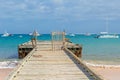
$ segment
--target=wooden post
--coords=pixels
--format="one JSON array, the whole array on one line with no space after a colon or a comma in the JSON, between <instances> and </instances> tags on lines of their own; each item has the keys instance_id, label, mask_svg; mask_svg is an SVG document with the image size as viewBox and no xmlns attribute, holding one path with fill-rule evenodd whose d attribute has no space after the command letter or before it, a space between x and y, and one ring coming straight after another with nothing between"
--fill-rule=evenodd
<instances>
[{"instance_id":1,"label":"wooden post","mask_svg":"<svg viewBox=\"0 0 120 80\"><path fill-rule=\"evenodd\" d=\"M52 39L51 41L52 43L51 47L52 45L52 51L54 51L54 47L53 40L54 33L53 32L51 33Z\"/></svg>"},{"instance_id":2,"label":"wooden post","mask_svg":"<svg viewBox=\"0 0 120 80\"><path fill-rule=\"evenodd\" d=\"M65 48L65 32L62 32L62 36L63 44L63 48Z\"/></svg>"},{"instance_id":3,"label":"wooden post","mask_svg":"<svg viewBox=\"0 0 120 80\"><path fill-rule=\"evenodd\" d=\"M82 47L80 47L79 52L79 57L82 58Z\"/></svg>"},{"instance_id":4,"label":"wooden post","mask_svg":"<svg viewBox=\"0 0 120 80\"><path fill-rule=\"evenodd\" d=\"M33 37L31 40L33 48L35 47L34 41Z\"/></svg>"},{"instance_id":5,"label":"wooden post","mask_svg":"<svg viewBox=\"0 0 120 80\"><path fill-rule=\"evenodd\" d=\"M37 31L34 31L32 35L32 39L31 40L33 48L35 48L37 45Z\"/></svg>"}]
</instances>

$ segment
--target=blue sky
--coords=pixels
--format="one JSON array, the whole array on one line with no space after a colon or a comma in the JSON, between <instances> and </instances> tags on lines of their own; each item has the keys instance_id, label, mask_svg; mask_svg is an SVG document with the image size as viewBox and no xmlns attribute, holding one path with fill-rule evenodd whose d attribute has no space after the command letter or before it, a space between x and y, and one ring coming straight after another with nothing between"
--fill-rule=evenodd
<instances>
[{"instance_id":1,"label":"blue sky","mask_svg":"<svg viewBox=\"0 0 120 80\"><path fill-rule=\"evenodd\" d=\"M71 33L88 33L86 32L94 33L98 33L102 31L105 31L106 27L106 20L108 19L109 32L112 33L120 33L120 4L119 6L120 0L0 0L0 33L4 33L5 30L10 33L27 33L31 32L35 29L36 29L41 33L49 33L53 31L59 31L66 30L66 32Z\"/></svg>"}]
</instances>

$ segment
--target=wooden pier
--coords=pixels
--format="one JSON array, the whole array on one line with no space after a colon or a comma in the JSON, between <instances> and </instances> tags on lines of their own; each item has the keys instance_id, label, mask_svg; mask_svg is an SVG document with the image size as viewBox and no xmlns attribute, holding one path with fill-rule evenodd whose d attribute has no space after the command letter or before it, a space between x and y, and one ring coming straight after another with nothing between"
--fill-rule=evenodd
<instances>
[{"instance_id":1,"label":"wooden pier","mask_svg":"<svg viewBox=\"0 0 120 80\"><path fill-rule=\"evenodd\" d=\"M54 39L51 40L53 41L42 41L44 42L37 41L37 43L36 45L29 54L26 55L26 56L14 71L9 76L6 80L103 80L103 78L92 70L87 67L82 60L78 57L76 57L80 55L74 54L75 51L75 54L77 50L82 50L81 49L80 46L72 44L72 43L65 42L63 38L62 36L62 38L63 40L60 40L58 41ZM78 51L78 53L82 53L79 51ZM19 49L22 50L22 49L23 48ZM76 49L76 51L73 50ZM80 56L81 58L81 55Z\"/></svg>"}]
</instances>

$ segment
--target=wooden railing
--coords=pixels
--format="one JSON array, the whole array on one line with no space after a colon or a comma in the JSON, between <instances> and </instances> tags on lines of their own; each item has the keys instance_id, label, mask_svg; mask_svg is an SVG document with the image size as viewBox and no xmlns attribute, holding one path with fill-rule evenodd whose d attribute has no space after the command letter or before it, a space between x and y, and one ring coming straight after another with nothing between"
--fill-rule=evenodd
<instances>
[{"instance_id":1,"label":"wooden railing","mask_svg":"<svg viewBox=\"0 0 120 80\"><path fill-rule=\"evenodd\" d=\"M94 70L89 68L80 58L76 56L73 52L66 48L63 49L70 54L70 55L74 57L74 59L76 59L79 63L80 64L81 64L84 69L88 72L90 72L88 73L96 79L94 80L107 80L105 79L95 71Z\"/></svg>"},{"instance_id":2,"label":"wooden railing","mask_svg":"<svg viewBox=\"0 0 120 80\"><path fill-rule=\"evenodd\" d=\"M36 50L36 46L27 56L20 61L18 65L9 75L5 80L11 80L16 77L17 73L19 73L19 72L25 63L25 61L26 63L28 59L29 61L29 59L35 51Z\"/></svg>"}]
</instances>

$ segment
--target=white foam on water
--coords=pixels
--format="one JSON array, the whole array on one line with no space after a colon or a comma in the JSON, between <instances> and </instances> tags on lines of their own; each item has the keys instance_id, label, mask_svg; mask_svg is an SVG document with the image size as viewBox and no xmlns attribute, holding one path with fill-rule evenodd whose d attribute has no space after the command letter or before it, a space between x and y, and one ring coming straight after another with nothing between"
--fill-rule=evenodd
<instances>
[{"instance_id":1,"label":"white foam on water","mask_svg":"<svg viewBox=\"0 0 120 80\"><path fill-rule=\"evenodd\" d=\"M111 65L101 64L97 64L85 62L86 65L94 67L98 67L109 68L120 68L120 65Z\"/></svg>"},{"instance_id":2,"label":"white foam on water","mask_svg":"<svg viewBox=\"0 0 120 80\"><path fill-rule=\"evenodd\" d=\"M18 65L18 61L14 60L16 61L4 61L0 62L0 69L7 68L14 68Z\"/></svg>"}]
</instances>

